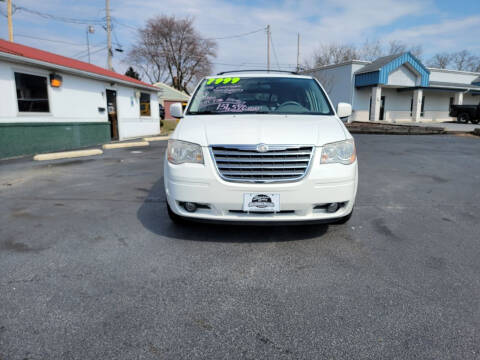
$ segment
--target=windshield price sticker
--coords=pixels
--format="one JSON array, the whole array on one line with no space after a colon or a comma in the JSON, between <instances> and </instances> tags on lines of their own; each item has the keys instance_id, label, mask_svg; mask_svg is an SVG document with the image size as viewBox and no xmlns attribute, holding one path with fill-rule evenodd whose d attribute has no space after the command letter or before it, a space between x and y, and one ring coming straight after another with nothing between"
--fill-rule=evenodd
<instances>
[{"instance_id":1,"label":"windshield price sticker","mask_svg":"<svg viewBox=\"0 0 480 360\"><path fill-rule=\"evenodd\" d=\"M207 80L207 85L212 85L210 84L218 85L235 84L239 82L241 78L237 77L227 77L225 78L211 78Z\"/></svg>"}]
</instances>

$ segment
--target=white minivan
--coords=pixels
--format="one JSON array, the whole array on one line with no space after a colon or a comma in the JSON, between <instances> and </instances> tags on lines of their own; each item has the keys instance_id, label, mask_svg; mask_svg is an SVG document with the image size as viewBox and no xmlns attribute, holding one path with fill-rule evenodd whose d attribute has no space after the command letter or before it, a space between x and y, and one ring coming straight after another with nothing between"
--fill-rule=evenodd
<instances>
[{"instance_id":1,"label":"white minivan","mask_svg":"<svg viewBox=\"0 0 480 360\"><path fill-rule=\"evenodd\" d=\"M199 83L184 113L180 103L170 105L170 115L181 119L169 140L164 165L164 181L168 212L174 223L187 219L205 221L260 224L295 223L345 223L353 213L358 181L358 167L354 140L340 119L351 115L351 104L339 103L335 111L324 89L314 78L291 73L259 71L226 72L205 78Z\"/></svg>"}]
</instances>

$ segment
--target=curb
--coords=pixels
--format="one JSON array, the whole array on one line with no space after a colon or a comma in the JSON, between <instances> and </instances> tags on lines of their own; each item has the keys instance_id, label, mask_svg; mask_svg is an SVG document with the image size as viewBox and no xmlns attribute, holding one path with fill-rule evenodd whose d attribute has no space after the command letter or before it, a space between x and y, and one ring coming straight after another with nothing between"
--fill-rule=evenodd
<instances>
[{"instance_id":1,"label":"curb","mask_svg":"<svg viewBox=\"0 0 480 360\"><path fill-rule=\"evenodd\" d=\"M149 141L157 141L168 140L169 138L169 136L158 136L154 137L147 137L143 138L143 140L148 142Z\"/></svg>"},{"instance_id":2,"label":"curb","mask_svg":"<svg viewBox=\"0 0 480 360\"><path fill-rule=\"evenodd\" d=\"M91 149L87 150L83 150L63 152L52 153L40 154L34 156L32 160L39 161L54 160L61 159L83 157L103 154L103 151L100 149Z\"/></svg>"},{"instance_id":3,"label":"curb","mask_svg":"<svg viewBox=\"0 0 480 360\"><path fill-rule=\"evenodd\" d=\"M408 125L386 124L351 123L346 125L347 129L354 134L375 134L398 135L438 135L447 133L444 128L436 127L425 127Z\"/></svg>"},{"instance_id":4,"label":"curb","mask_svg":"<svg viewBox=\"0 0 480 360\"><path fill-rule=\"evenodd\" d=\"M112 149L123 148L136 147L140 147L149 146L149 142L145 141L139 141L137 142L117 143L104 144L102 147L104 148L102 149Z\"/></svg>"}]
</instances>

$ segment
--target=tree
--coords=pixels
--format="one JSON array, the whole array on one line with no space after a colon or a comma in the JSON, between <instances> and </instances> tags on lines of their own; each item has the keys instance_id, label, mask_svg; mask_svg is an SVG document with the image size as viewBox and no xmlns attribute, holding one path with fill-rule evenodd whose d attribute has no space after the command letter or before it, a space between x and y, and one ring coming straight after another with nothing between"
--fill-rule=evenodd
<instances>
[{"instance_id":1,"label":"tree","mask_svg":"<svg viewBox=\"0 0 480 360\"><path fill-rule=\"evenodd\" d=\"M212 59L216 57L216 51L217 45L215 41L201 37L193 27L193 19L189 18L183 19L178 19L174 16L158 16L148 20L146 25L138 31L138 40L128 54L128 60L139 68L144 76L152 82L168 82L176 89L189 93L189 88L202 77L212 72Z\"/></svg>"},{"instance_id":2,"label":"tree","mask_svg":"<svg viewBox=\"0 0 480 360\"><path fill-rule=\"evenodd\" d=\"M134 70L132 66L130 66L125 73L125 75L135 79L140 80L140 76L139 73Z\"/></svg>"},{"instance_id":3,"label":"tree","mask_svg":"<svg viewBox=\"0 0 480 360\"><path fill-rule=\"evenodd\" d=\"M452 55L448 53L438 53L431 58L428 63L428 66L441 69L446 69L451 64L452 60Z\"/></svg>"},{"instance_id":4,"label":"tree","mask_svg":"<svg viewBox=\"0 0 480 360\"><path fill-rule=\"evenodd\" d=\"M461 50L461 51L449 53L446 52L437 54L432 57L429 62L429 66L438 68L445 69L450 67L455 70L465 71L480 72L480 57L473 54L467 50Z\"/></svg>"},{"instance_id":5,"label":"tree","mask_svg":"<svg viewBox=\"0 0 480 360\"><path fill-rule=\"evenodd\" d=\"M315 51L311 62L306 62L303 67L311 68L310 63L315 67L319 67L327 65L337 64L352 60L360 60L373 61L380 57L408 52L419 58L421 57L423 50L421 46L411 46L399 41L391 41L387 44L384 44L378 40L373 42L367 40L364 44L360 46L340 44L323 44Z\"/></svg>"},{"instance_id":6,"label":"tree","mask_svg":"<svg viewBox=\"0 0 480 360\"><path fill-rule=\"evenodd\" d=\"M320 48L315 51L313 58L313 63L314 67L319 67L327 65L336 64L355 59L358 59L359 57L358 51L354 45L347 45L329 44L321 45Z\"/></svg>"},{"instance_id":7,"label":"tree","mask_svg":"<svg viewBox=\"0 0 480 360\"><path fill-rule=\"evenodd\" d=\"M460 51L452 54L452 60L454 65L457 70L469 70L474 66L475 58L468 50L462 50Z\"/></svg>"}]
</instances>

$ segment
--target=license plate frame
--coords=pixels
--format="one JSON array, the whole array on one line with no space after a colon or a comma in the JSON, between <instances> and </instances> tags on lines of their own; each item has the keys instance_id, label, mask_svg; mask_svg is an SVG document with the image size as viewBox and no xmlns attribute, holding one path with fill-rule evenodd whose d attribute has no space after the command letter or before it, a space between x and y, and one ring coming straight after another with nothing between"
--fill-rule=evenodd
<instances>
[{"instance_id":1,"label":"license plate frame","mask_svg":"<svg viewBox=\"0 0 480 360\"><path fill-rule=\"evenodd\" d=\"M248 212L280 212L280 194L278 193L254 192L256 193L243 193L243 211Z\"/></svg>"}]
</instances>

